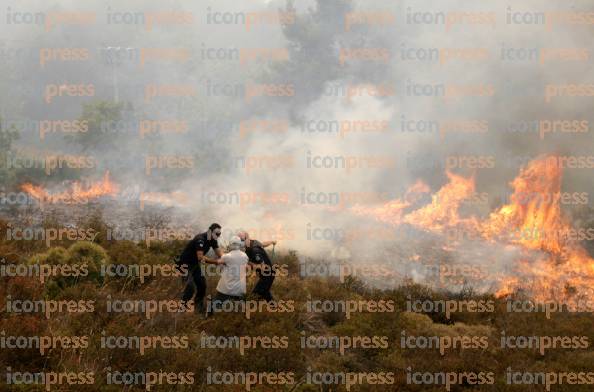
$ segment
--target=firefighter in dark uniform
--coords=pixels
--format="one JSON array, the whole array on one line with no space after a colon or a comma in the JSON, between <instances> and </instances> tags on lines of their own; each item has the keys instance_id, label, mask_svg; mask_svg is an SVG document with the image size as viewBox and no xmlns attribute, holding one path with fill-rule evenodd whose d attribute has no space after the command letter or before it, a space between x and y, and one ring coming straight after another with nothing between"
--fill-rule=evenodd
<instances>
[{"instance_id":1,"label":"firefighter in dark uniform","mask_svg":"<svg viewBox=\"0 0 594 392\"><path fill-rule=\"evenodd\" d=\"M185 280L185 286L182 298L182 302L185 306L194 296L195 310L196 313L205 314L204 298L206 293L206 279L202 274L200 262L218 265L223 264L222 257L222 250L219 248L217 239L220 237L222 230L219 224L213 223L206 232L196 235L186 246L179 257L178 266L186 265L188 269L188 274ZM219 258L213 259L205 256L212 247Z\"/></svg>"},{"instance_id":2,"label":"firefighter in dark uniform","mask_svg":"<svg viewBox=\"0 0 594 392\"><path fill-rule=\"evenodd\" d=\"M251 263L260 265L260 267L257 271L259 278L257 283L252 292L261 299L268 301L274 301L270 291L272 285L275 277L275 272L273 268L272 263L265 249L263 249L271 245L276 245L276 241L265 241L261 242L254 239L250 239L248 232L242 231L237 234L245 244L245 251Z\"/></svg>"}]
</instances>

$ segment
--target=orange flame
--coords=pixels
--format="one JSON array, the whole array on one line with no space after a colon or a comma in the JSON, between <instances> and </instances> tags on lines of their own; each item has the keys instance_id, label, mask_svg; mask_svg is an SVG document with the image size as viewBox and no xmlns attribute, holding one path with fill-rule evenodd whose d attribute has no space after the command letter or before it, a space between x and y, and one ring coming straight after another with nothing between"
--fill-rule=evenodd
<instances>
[{"instance_id":1,"label":"orange flame","mask_svg":"<svg viewBox=\"0 0 594 392\"><path fill-rule=\"evenodd\" d=\"M561 191L562 170L556 164L548 164L549 160L544 158L530 162L510 184L514 191L510 198L511 203L503 206L497 211L492 213L483 226L483 233L488 239L503 233L512 231L518 233L512 241L519 243L531 249L537 249L553 253L560 253L564 245L560 240L558 234L571 228L562 215L559 203L553 200L554 195L559 195Z\"/></svg>"},{"instance_id":2,"label":"orange flame","mask_svg":"<svg viewBox=\"0 0 594 392\"><path fill-rule=\"evenodd\" d=\"M461 218L458 211L462 202L473 194L475 189L474 178L466 178L447 172L449 182L433 195L431 203L406 214L404 210L410 207L411 203L397 199L377 208L353 208L354 213L373 217L381 221L396 225L406 223L425 230L441 233L444 229L461 227L475 233L477 238L519 246L522 254L521 258L515 261L513 275L497 277L500 289L495 294L502 295L510 294L521 288L529 290L538 300L568 298L577 293L594 298L594 261L576 239L570 236L576 233L561 210L558 197L561 191L562 171L555 156L539 158L529 163L510 184L514 191L508 204L491 213L482 223L477 217Z\"/></svg>"},{"instance_id":3,"label":"orange flame","mask_svg":"<svg viewBox=\"0 0 594 392\"><path fill-rule=\"evenodd\" d=\"M109 172L108 170L101 181L92 183L91 185L85 188L80 182L75 182L71 185L71 189L66 190L60 193L52 194L48 193L45 188L28 183L21 185L21 189L29 194L33 197L39 200L40 203L48 202L49 203L65 200L88 200L97 198L106 195L116 195L119 189L118 185L110 181Z\"/></svg>"},{"instance_id":4,"label":"orange flame","mask_svg":"<svg viewBox=\"0 0 594 392\"><path fill-rule=\"evenodd\" d=\"M544 251L544 255L538 260L517 262L516 268L521 275L530 276L531 284L535 286L531 291L540 299L569 296L573 290L583 294L591 295L594 285L594 261L575 238L571 238L571 233L577 233L562 213L558 197L561 192L562 171L555 156L541 158L530 162L510 184L514 191L510 199L510 203L493 212L483 225L483 236L490 239L506 233L512 237L507 240L528 249ZM499 294L509 293L522 286L521 280L516 277L505 277L501 282L503 287Z\"/></svg>"},{"instance_id":5,"label":"orange flame","mask_svg":"<svg viewBox=\"0 0 594 392\"><path fill-rule=\"evenodd\" d=\"M475 191L474 178L472 177L467 179L463 177L450 172L446 172L449 182L440 189L436 194L432 195L432 199L431 203L423 207L408 214L404 218L404 222L431 231L441 231L443 228L456 226L460 224L473 224L473 222L461 219L458 213L458 209L461 203L472 195Z\"/></svg>"},{"instance_id":6,"label":"orange flame","mask_svg":"<svg viewBox=\"0 0 594 392\"><path fill-rule=\"evenodd\" d=\"M401 224L404 211L412 206L420 200L422 194L429 193L430 189L423 181L417 180L406 192L403 199L398 198L389 202L382 206L374 208L365 207L358 205L352 206L351 211L359 215L370 215L381 221L392 224Z\"/></svg>"}]
</instances>

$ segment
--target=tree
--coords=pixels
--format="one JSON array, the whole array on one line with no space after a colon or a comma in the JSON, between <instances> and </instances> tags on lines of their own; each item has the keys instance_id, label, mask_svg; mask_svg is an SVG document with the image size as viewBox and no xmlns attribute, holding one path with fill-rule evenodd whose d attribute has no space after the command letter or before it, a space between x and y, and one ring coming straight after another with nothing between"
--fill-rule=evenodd
<instances>
[{"instance_id":1,"label":"tree","mask_svg":"<svg viewBox=\"0 0 594 392\"><path fill-rule=\"evenodd\" d=\"M83 104L83 109L80 121L84 121L88 122L88 130L85 132L78 132L65 136L66 140L80 145L83 151L87 151L91 149L97 150L110 149L117 147L121 134L127 131L134 131L125 126L128 124L125 112L131 109L131 105L123 102L98 101Z\"/></svg>"},{"instance_id":2,"label":"tree","mask_svg":"<svg viewBox=\"0 0 594 392\"><path fill-rule=\"evenodd\" d=\"M9 170L6 163L10 153L12 147L12 143L19 138L19 133L15 128L5 129L2 126L2 122L0 118L0 163L0 182L4 184L9 184L15 178L14 173Z\"/></svg>"}]
</instances>

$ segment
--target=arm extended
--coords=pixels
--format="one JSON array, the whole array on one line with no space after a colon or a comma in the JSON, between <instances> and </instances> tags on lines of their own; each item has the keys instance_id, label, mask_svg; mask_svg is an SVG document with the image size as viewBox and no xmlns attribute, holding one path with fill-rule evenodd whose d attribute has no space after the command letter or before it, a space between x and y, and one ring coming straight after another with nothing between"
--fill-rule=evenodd
<instances>
[{"instance_id":1,"label":"arm extended","mask_svg":"<svg viewBox=\"0 0 594 392\"><path fill-rule=\"evenodd\" d=\"M217 265L224 264L223 260L221 259L222 253L223 252L219 250L221 249L216 249L217 256L220 258L216 259L212 259L204 255L204 252L199 250L197 253L198 260L202 261L209 264L213 264Z\"/></svg>"},{"instance_id":2,"label":"arm extended","mask_svg":"<svg viewBox=\"0 0 594 392\"><path fill-rule=\"evenodd\" d=\"M262 247L264 247L265 248L271 245L276 245L277 241L263 241L262 243L261 241Z\"/></svg>"}]
</instances>

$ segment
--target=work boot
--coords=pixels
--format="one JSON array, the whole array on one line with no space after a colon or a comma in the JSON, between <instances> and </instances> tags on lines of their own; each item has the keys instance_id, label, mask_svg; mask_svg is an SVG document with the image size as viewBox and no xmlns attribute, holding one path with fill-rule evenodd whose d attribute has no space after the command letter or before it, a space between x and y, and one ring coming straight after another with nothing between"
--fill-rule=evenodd
<instances>
[{"instance_id":1,"label":"work boot","mask_svg":"<svg viewBox=\"0 0 594 392\"><path fill-rule=\"evenodd\" d=\"M274 300L274 299L270 292L266 292L268 293L254 293L257 299L258 300L262 300L268 302L273 302Z\"/></svg>"},{"instance_id":2,"label":"work boot","mask_svg":"<svg viewBox=\"0 0 594 392\"><path fill-rule=\"evenodd\" d=\"M182 301L180 304L180 307L178 311L180 313L187 313L190 311L190 307L189 305L186 301Z\"/></svg>"},{"instance_id":3,"label":"work boot","mask_svg":"<svg viewBox=\"0 0 594 392\"><path fill-rule=\"evenodd\" d=\"M202 299L201 301L197 301L195 304L194 313L200 317L202 319L206 319L207 317L206 306L205 308L204 302Z\"/></svg>"}]
</instances>

